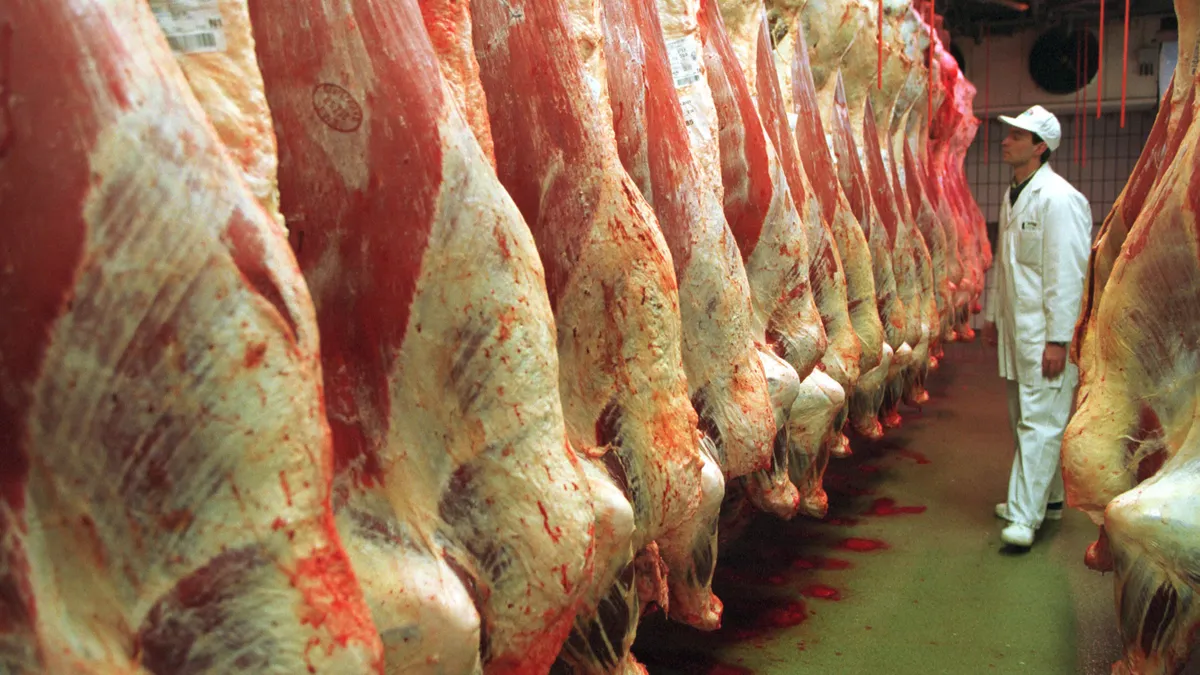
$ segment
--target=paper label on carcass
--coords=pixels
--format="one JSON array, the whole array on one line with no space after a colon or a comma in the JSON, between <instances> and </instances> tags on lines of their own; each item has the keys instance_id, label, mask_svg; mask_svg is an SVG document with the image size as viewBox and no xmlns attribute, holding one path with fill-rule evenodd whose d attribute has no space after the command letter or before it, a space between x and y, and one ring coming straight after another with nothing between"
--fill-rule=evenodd
<instances>
[{"instance_id":1,"label":"paper label on carcass","mask_svg":"<svg viewBox=\"0 0 1200 675\"><path fill-rule=\"evenodd\" d=\"M701 79L701 72L700 47L698 38L694 35L688 35L683 37L667 41L666 46L674 82L677 89L681 89L697 82Z\"/></svg>"},{"instance_id":2,"label":"paper label on carcass","mask_svg":"<svg viewBox=\"0 0 1200 675\"><path fill-rule=\"evenodd\" d=\"M689 127L694 127L697 119L698 113L697 109L690 96L684 95L679 97L685 123Z\"/></svg>"},{"instance_id":3,"label":"paper label on carcass","mask_svg":"<svg viewBox=\"0 0 1200 675\"><path fill-rule=\"evenodd\" d=\"M151 0L151 8L173 52L181 54L213 52L223 52L226 48L226 38L222 19L217 0Z\"/></svg>"}]
</instances>

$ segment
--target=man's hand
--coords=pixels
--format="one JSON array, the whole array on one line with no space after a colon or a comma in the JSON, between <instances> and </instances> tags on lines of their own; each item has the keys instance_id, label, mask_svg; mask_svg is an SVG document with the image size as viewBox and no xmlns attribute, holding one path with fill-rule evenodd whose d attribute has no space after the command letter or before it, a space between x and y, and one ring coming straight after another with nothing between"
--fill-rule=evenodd
<instances>
[{"instance_id":1,"label":"man's hand","mask_svg":"<svg viewBox=\"0 0 1200 675\"><path fill-rule=\"evenodd\" d=\"M998 343L998 332L996 324L993 322L989 321L984 324L983 331L984 342L990 346L996 346Z\"/></svg>"},{"instance_id":2,"label":"man's hand","mask_svg":"<svg viewBox=\"0 0 1200 675\"><path fill-rule=\"evenodd\" d=\"M1058 377L1065 369L1067 357L1067 350L1065 346L1054 344L1046 344L1042 359L1042 371L1045 378L1050 379Z\"/></svg>"}]
</instances>

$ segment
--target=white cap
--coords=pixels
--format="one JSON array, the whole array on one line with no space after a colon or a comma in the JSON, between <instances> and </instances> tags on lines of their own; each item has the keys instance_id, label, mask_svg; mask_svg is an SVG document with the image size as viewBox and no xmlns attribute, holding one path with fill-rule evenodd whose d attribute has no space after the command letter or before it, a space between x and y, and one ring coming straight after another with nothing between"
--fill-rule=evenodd
<instances>
[{"instance_id":1,"label":"white cap","mask_svg":"<svg viewBox=\"0 0 1200 675\"><path fill-rule=\"evenodd\" d=\"M1038 135L1046 144L1050 151L1054 151L1058 149L1061 139L1061 126L1056 116L1039 105L1035 105L1016 117L999 116L1000 120L1009 125Z\"/></svg>"}]
</instances>

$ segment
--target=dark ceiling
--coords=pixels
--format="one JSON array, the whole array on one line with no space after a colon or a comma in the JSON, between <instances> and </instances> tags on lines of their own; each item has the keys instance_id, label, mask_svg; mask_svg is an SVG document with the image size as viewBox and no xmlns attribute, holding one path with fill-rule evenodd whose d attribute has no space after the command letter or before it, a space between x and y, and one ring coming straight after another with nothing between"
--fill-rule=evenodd
<instances>
[{"instance_id":1,"label":"dark ceiling","mask_svg":"<svg viewBox=\"0 0 1200 675\"><path fill-rule=\"evenodd\" d=\"M979 37L986 25L992 34L1002 35L1033 27L1047 27L1058 25L1074 28L1084 24L1095 26L1099 20L1101 0L936 0L937 11L945 16L946 27L953 36L961 38ZM1163 15L1174 15L1172 0L1129 0L1132 16ZM1126 0L1108 0L1105 4L1106 22L1122 19L1125 9Z\"/></svg>"}]
</instances>

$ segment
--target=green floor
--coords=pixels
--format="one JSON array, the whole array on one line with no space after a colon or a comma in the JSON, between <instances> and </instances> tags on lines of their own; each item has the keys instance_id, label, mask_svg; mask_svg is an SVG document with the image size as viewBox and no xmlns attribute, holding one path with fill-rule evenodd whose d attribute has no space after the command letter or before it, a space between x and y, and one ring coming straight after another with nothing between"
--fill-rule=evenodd
<instances>
[{"instance_id":1,"label":"green floor","mask_svg":"<svg viewBox=\"0 0 1200 675\"><path fill-rule=\"evenodd\" d=\"M1120 652L1114 617L1112 575L1103 576L1082 566L1083 552L1097 531L1083 514L1069 510L1062 522L1044 525L1033 548L1023 555L1007 551L999 540L1000 523L993 515L993 504L1004 499L1012 449L1002 382L995 375L995 354L978 343L953 346L942 370L931 375L932 402L921 411L909 410L905 425L877 445L856 444L856 457L835 463L827 477L833 523L799 519L788 523L760 516L723 555L715 590L727 605L723 629L709 635L651 616L644 620L633 652L653 673L871 673L924 675L990 673L1106 674Z\"/></svg>"}]
</instances>

